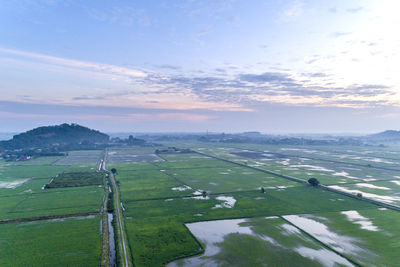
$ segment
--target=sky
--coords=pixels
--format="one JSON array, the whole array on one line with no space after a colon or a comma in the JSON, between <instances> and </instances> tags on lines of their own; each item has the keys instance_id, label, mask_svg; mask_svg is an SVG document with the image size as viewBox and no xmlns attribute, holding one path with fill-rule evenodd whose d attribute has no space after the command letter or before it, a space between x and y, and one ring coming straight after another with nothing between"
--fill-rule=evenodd
<instances>
[{"instance_id":1,"label":"sky","mask_svg":"<svg viewBox=\"0 0 400 267\"><path fill-rule=\"evenodd\" d=\"M400 8L400 0L339 0L335 1L269 0L129 0L0 0L0 132L19 132L40 126L74 122L106 132L226 132L259 131L265 133L370 133L400 128L400 17L397 13Z\"/></svg>"}]
</instances>

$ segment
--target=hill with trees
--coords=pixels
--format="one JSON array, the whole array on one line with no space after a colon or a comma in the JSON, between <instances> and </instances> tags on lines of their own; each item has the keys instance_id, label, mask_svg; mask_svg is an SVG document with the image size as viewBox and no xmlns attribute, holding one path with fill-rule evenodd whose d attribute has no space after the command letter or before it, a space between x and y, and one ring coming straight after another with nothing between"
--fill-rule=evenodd
<instances>
[{"instance_id":1,"label":"hill with trees","mask_svg":"<svg viewBox=\"0 0 400 267\"><path fill-rule=\"evenodd\" d=\"M91 147L102 144L107 144L109 141L109 136L99 131L88 128L74 123L70 124L65 123L60 125L39 127L23 133L13 136L13 138L7 141L1 141L0 146L4 149L16 149L39 148L48 148L50 147L55 148L57 147L61 150L78 147Z\"/></svg>"}]
</instances>

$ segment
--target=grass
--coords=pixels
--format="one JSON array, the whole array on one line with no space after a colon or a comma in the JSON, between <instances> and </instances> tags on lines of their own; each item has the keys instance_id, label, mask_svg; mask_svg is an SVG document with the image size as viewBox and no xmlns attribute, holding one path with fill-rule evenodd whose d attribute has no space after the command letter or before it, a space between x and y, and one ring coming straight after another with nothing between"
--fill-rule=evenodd
<instances>
[{"instance_id":1,"label":"grass","mask_svg":"<svg viewBox=\"0 0 400 267\"><path fill-rule=\"evenodd\" d=\"M340 235L351 237L355 244L362 249L356 253L344 248L342 253L362 265L369 266L397 266L400 261L400 230L398 226L400 223L400 215L397 211L377 209L368 209L366 210L358 210L358 213L369 221L373 226L377 227L375 231L363 229L357 223L349 221L344 214L337 212L317 213L315 219L328 226L330 230ZM339 243L339 246L344 245Z\"/></svg>"},{"instance_id":2,"label":"grass","mask_svg":"<svg viewBox=\"0 0 400 267\"><path fill-rule=\"evenodd\" d=\"M240 157L233 153L240 153L243 151L248 151L246 145L230 144L224 144L231 147L223 147L223 149L205 148L200 151L240 163L246 163L250 166L254 166L259 168L273 171L305 180L307 180L311 177L315 177L322 183L328 185L333 184L353 182L371 178L379 180L397 177L399 172L395 171L366 167L367 163L362 163L366 166L355 166L350 164L346 164L347 159L342 159L334 157L321 156L321 158L332 160L343 161L343 163L305 159L301 156L305 157L309 154L297 152L296 150L288 152L287 150L281 151L282 146L268 146L270 152L274 152L283 153L295 156L295 157L274 158L273 153L271 158L260 158ZM256 150L261 151L266 148L265 146L246 144ZM325 168L327 171L315 171L306 165ZM244 152L245 154L256 155L252 152ZM262 154L269 153L269 152L257 153L258 157ZM316 150L309 150L313 148L308 148L307 150L319 152ZM241 147L246 148L245 150L235 147ZM320 157L320 155L314 155L314 157ZM294 147L294 149L299 149Z\"/></svg>"},{"instance_id":3,"label":"grass","mask_svg":"<svg viewBox=\"0 0 400 267\"><path fill-rule=\"evenodd\" d=\"M172 200L151 200L127 202L126 207L125 216L137 220L141 220L145 218L160 217L166 217L179 219L183 222L192 222L206 220L211 220L229 218L240 218L262 216L283 215L305 213L313 213L325 211L336 211L352 209L365 209L372 208L372 205L350 198L306 186L304 187L289 188L284 190L267 190L267 194L262 194L258 192L239 192L231 193L226 195L234 198L236 202L233 208L214 208L216 204L221 204L224 202L215 198L218 196L211 196L207 199L183 198L176 198ZM197 215L202 213L202 217ZM318 200L318 204L314 203Z\"/></svg>"},{"instance_id":4,"label":"grass","mask_svg":"<svg viewBox=\"0 0 400 267\"><path fill-rule=\"evenodd\" d=\"M19 266L98 266L99 264L101 237L99 231L99 216L91 216L89 217L83 217L32 222L4 224L0 226L0 266L6 267Z\"/></svg>"},{"instance_id":5,"label":"grass","mask_svg":"<svg viewBox=\"0 0 400 267\"><path fill-rule=\"evenodd\" d=\"M301 146L279 145L244 144L230 144L228 143L223 145L226 147L240 149L250 149L260 151L265 151L300 157L311 157L326 160L339 161L347 163L366 165L370 164L379 167L392 168L400 170L400 164L399 160L385 160L384 157L392 157L394 153L389 153L391 149L387 149L382 153L382 149L374 147L368 147L368 150L359 150L359 152L352 150L357 150L356 146L344 149L340 146ZM377 154L371 153L369 155L364 152L369 151L377 151ZM377 161L375 156L382 157L381 160ZM205 143L203 147L207 146Z\"/></svg>"},{"instance_id":6,"label":"grass","mask_svg":"<svg viewBox=\"0 0 400 267\"><path fill-rule=\"evenodd\" d=\"M319 212L346 210L350 208L357 209L369 209L374 207L364 202L299 184L285 189L271 188L266 190L266 194L262 194L257 190L246 192L235 191L239 187L246 189L253 189L270 175L251 170L252 174L242 175L247 169L213 159L186 158L181 155L166 155L168 160L175 158L173 162L165 162L141 164L110 164L108 168L115 167L118 171L117 179L120 183L120 190L125 209L124 213L128 236L134 260L136 266L162 266L172 260L186 255L193 255L201 251L201 247L186 228L183 223L232 218L239 218ZM207 199L184 198L193 191L184 192L177 192L170 189L176 181L173 177L165 175L160 169L170 172L190 185L194 184L193 180L202 180L204 185L210 182L221 183L221 191L233 191L224 195L235 198L236 202L233 208L214 208L218 205L224 202L216 198L220 195L209 195ZM268 177L278 185L288 184L293 182L277 177ZM236 171L226 175L216 175L228 166ZM189 169L191 160L195 162L197 168ZM224 166L211 168L207 164L214 166ZM136 165L140 167L135 170Z\"/></svg>"},{"instance_id":7,"label":"grass","mask_svg":"<svg viewBox=\"0 0 400 267\"><path fill-rule=\"evenodd\" d=\"M81 164L96 166L99 162L103 154L103 150L85 150L81 151L70 151L67 156L60 159L53 164L58 165L71 165L78 164L83 165Z\"/></svg>"},{"instance_id":8,"label":"grass","mask_svg":"<svg viewBox=\"0 0 400 267\"><path fill-rule=\"evenodd\" d=\"M261 187L292 186L299 186L300 184L292 181L258 171L249 169L244 167L239 167L232 164L223 168L209 168L187 169L176 169L170 170L175 177L196 188L214 193L227 192L243 190L257 190Z\"/></svg>"},{"instance_id":9,"label":"grass","mask_svg":"<svg viewBox=\"0 0 400 267\"><path fill-rule=\"evenodd\" d=\"M56 176L50 183L45 186L46 189L58 188L69 187L74 187L94 185L99 185L103 184L105 177L104 173L96 172L69 172L67 173L62 173Z\"/></svg>"},{"instance_id":10,"label":"grass","mask_svg":"<svg viewBox=\"0 0 400 267\"><path fill-rule=\"evenodd\" d=\"M88 186L86 187L70 188L47 190L45 192L35 193L29 193L8 197L1 198L2 202L2 208L0 214L0 219L3 220L7 219L26 218L54 215L71 214L78 213L99 211L101 206L104 191L102 187L94 186Z\"/></svg>"},{"instance_id":11,"label":"grass","mask_svg":"<svg viewBox=\"0 0 400 267\"><path fill-rule=\"evenodd\" d=\"M361 193L363 197L374 199L379 201L400 206L400 185L396 184L391 181L374 181L374 182L350 184L338 185L340 190L347 191L354 194ZM373 186L373 188L365 187L367 186ZM399 183L399 180L395 181ZM335 187L337 186L332 186Z\"/></svg>"},{"instance_id":12,"label":"grass","mask_svg":"<svg viewBox=\"0 0 400 267\"><path fill-rule=\"evenodd\" d=\"M263 218L267 216L281 216L297 214L314 214L327 220L321 221L337 233L359 240L359 245L374 255L383 255L371 259L374 264L392 266L398 262L400 233L396 227L399 223L399 214L392 211L378 210L373 204L291 181L280 177L194 153L184 154L163 154L156 158L153 153L156 148L135 148L109 149L108 157L111 161L107 168L116 168L121 200L125 209L123 213L131 252L136 266L163 266L170 261L202 252L202 246L184 224L223 219L252 218L245 223L257 234L272 237L282 246L278 248L269 243L261 242L254 235L230 234L225 241L217 244L221 252L211 258L222 266L230 266L251 263L254 267L263 263L310 266L320 264L293 252L296 247L303 246L316 250L322 249L321 244L303 233L294 235L283 231L284 221L280 217L265 223ZM100 209L104 194L103 187L94 185L99 177L95 171L101 152L97 151L85 152L80 150L56 162L68 165L50 165L55 158L47 158L29 165L0 162L0 180L12 181L37 177L13 189L0 189L0 220L95 211ZM99 220L96 215L96 219L76 221L71 218L63 221L47 221L40 227L41 223L23 224L15 223L0 225L0 266L14 265L23 266L29 254L37 266L46 260L34 255L36 247L29 252L28 246L36 246L36 236L41 240L37 249L60 251L71 258L47 256L52 266L99 265L100 242L93 241L98 234ZM324 184L333 184L341 182L358 182L365 178L373 178L383 180L369 183L390 188L389 194L398 194L398 185L385 180L394 178L395 172L364 167L357 167L323 161L291 158L288 164L281 163L284 159L261 160L240 157L230 153L246 149L265 150L282 153L280 146L229 144L218 147L214 144L192 143L187 145L209 154L303 179L315 177ZM68 234L74 235L71 240L78 243L79 233L91 241L97 250L96 264L92 253L67 252L73 248L68 239L66 248L60 248L61 240ZM363 216L367 217L382 231L374 232L361 229L359 225L349 221L340 211L356 210ZM193 188L208 191L206 198L195 198L193 189L179 190L186 184ZM334 172L310 170L304 167L293 168L288 165L320 165ZM335 159L334 147L323 148L322 158ZM42 190L42 186L58 173L58 179L53 180L57 188ZM227 208L220 197L228 197L236 201L232 208ZM344 171L357 179L335 176L331 174ZM21 259L11 259L8 253L12 253L12 249L19 251ZM3 240L9 243L15 238L16 242L4 251ZM20 243L22 234L33 239L25 244ZM82 244L75 245L78 251L84 251L85 240ZM17 225L26 226L20 235L16 229ZM285 150L293 155L302 155L295 150ZM353 153L362 155L366 150L359 149ZM259 189L262 185L267 190L263 195ZM359 260L355 255L347 255L355 261ZM377 155L384 155L382 150L376 150ZM182 147L178 143L172 146ZM82 229L78 227L82 221ZM53 249L49 244L55 244ZM67 187L71 185L80 187Z\"/></svg>"},{"instance_id":13,"label":"grass","mask_svg":"<svg viewBox=\"0 0 400 267\"><path fill-rule=\"evenodd\" d=\"M43 157L35 157L32 159L25 161L11 162L7 162L10 163L13 165L50 165L58 160L62 158L62 156L45 156Z\"/></svg>"},{"instance_id":14,"label":"grass","mask_svg":"<svg viewBox=\"0 0 400 267\"><path fill-rule=\"evenodd\" d=\"M35 177L37 178L52 177L65 170L66 170L66 166L39 165L41 164L29 165L17 165L9 164L1 162L0 165L0 180L4 181L16 179L21 178L28 178Z\"/></svg>"},{"instance_id":15,"label":"grass","mask_svg":"<svg viewBox=\"0 0 400 267\"><path fill-rule=\"evenodd\" d=\"M0 220L35 217L86 212L98 211L101 205L101 200L103 196L103 189L97 186L88 186L85 188L53 188L51 191L42 189L53 177L65 171L72 171L76 169L82 170L87 168L80 167L82 165L62 166L49 165L49 159L48 157L41 162L38 157L33 165L28 165L29 160L20 165L19 162L9 163L0 160L0 184L26 181L14 188L0 188L1 209L0 210ZM77 177L70 176L68 180L71 186L82 185L88 185L94 182L91 179L81 180L70 180ZM86 177L99 179L99 173L81 173L78 178ZM68 185L63 182L59 183L55 186ZM69 176L59 175L63 180ZM94 183L101 185L102 181L99 183Z\"/></svg>"},{"instance_id":16,"label":"grass","mask_svg":"<svg viewBox=\"0 0 400 267\"><path fill-rule=\"evenodd\" d=\"M147 220L136 222L132 220L126 220L126 227L128 234L128 239L131 246L135 266L162 266L169 261L179 257L192 255L194 253L199 252L199 245L187 228L182 225L179 221L166 219L164 220Z\"/></svg>"},{"instance_id":17,"label":"grass","mask_svg":"<svg viewBox=\"0 0 400 267\"><path fill-rule=\"evenodd\" d=\"M125 162L151 162L162 161L162 159L155 154L154 153L154 152L156 148L152 147L143 147L138 146L138 147L119 148L115 148L109 149L107 154L108 158L108 161L112 163Z\"/></svg>"},{"instance_id":18,"label":"grass","mask_svg":"<svg viewBox=\"0 0 400 267\"><path fill-rule=\"evenodd\" d=\"M99 152L92 152L92 160L83 161L84 157L80 157L82 161L75 161L79 164L65 165L52 165L55 161L65 159L61 157L44 157L22 162L8 162L0 161L0 183L4 185L16 182L25 181L14 188L0 188L0 220L25 219L34 220L39 217L94 212L99 212L104 194L103 184L103 175L92 171L96 168ZM89 217L82 217L25 222L19 223L15 222L0 224L0 266L98 266L100 261L101 241L101 235L99 229L100 216L91 216ZM42 190L43 186L58 174L58 179L54 179L52 183L55 187L50 190ZM82 156L87 152L77 153L71 153ZM78 170L80 173L70 173Z\"/></svg>"},{"instance_id":19,"label":"grass","mask_svg":"<svg viewBox=\"0 0 400 267\"><path fill-rule=\"evenodd\" d=\"M251 235L232 233L225 238L223 242L217 243L217 246L220 247L220 252L211 257L214 261L218 263L218 266L228 267L229 266L265 266L265 263L268 263L268 266L293 266L294 263L299 266L323 266L321 263L315 262L308 258L306 258L297 253L293 249L278 247L257 237Z\"/></svg>"},{"instance_id":20,"label":"grass","mask_svg":"<svg viewBox=\"0 0 400 267\"><path fill-rule=\"evenodd\" d=\"M128 171L120 170L117 176L118 181L120 182L121 190L120 190L123 201L129 201L141 199L173 197L177 196L190 195L195 191L191 190L180 191L178 190L172 190L172 188L181 188L182 184L178 182L173 178L158 170L132 171Z\"/></svg>"}]
</instances>

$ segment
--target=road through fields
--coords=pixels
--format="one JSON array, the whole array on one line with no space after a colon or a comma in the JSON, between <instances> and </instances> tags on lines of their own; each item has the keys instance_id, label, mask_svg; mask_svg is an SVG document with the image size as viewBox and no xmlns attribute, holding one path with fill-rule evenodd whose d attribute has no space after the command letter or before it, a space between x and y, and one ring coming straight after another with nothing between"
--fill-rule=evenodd
<instances>
[{"instance_id":1,"label":"road through fields","mask_svg":"<svg viewBox=\"0 0 400 267\"><path fill-rule=\"evenodd\" d=\"M115 217L114 217L116 224L118 235L118 241L120 249L121 263L123 267L127 267L132 266L130 254L128 247L127 249L128 244L125 231L123 222L123 218L121 209L119 191L115 179L114 174L106 169L106 160L107 156L105 156L102 162L101 166L102 170L108 173L109 175L113 193L113 197L115 213ZM105 154L107 155L107 150Z\"/></svg>"}]
</instances>

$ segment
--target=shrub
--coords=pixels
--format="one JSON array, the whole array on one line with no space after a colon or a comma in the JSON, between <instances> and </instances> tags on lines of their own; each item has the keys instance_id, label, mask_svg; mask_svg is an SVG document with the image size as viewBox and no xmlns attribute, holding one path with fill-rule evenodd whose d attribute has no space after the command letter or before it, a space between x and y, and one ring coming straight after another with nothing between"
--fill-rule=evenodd
<instances>
[{"instance_id":1,"label":"shrub","mask_svg":"<svg viewBox=\"0 0 400 267\"><path fill-rule=\"evenodd\" d=\"M309 184L313 186L317 186L321 183L315 178L310 178L308 181Z\"/></svg>"}]
</instances>

